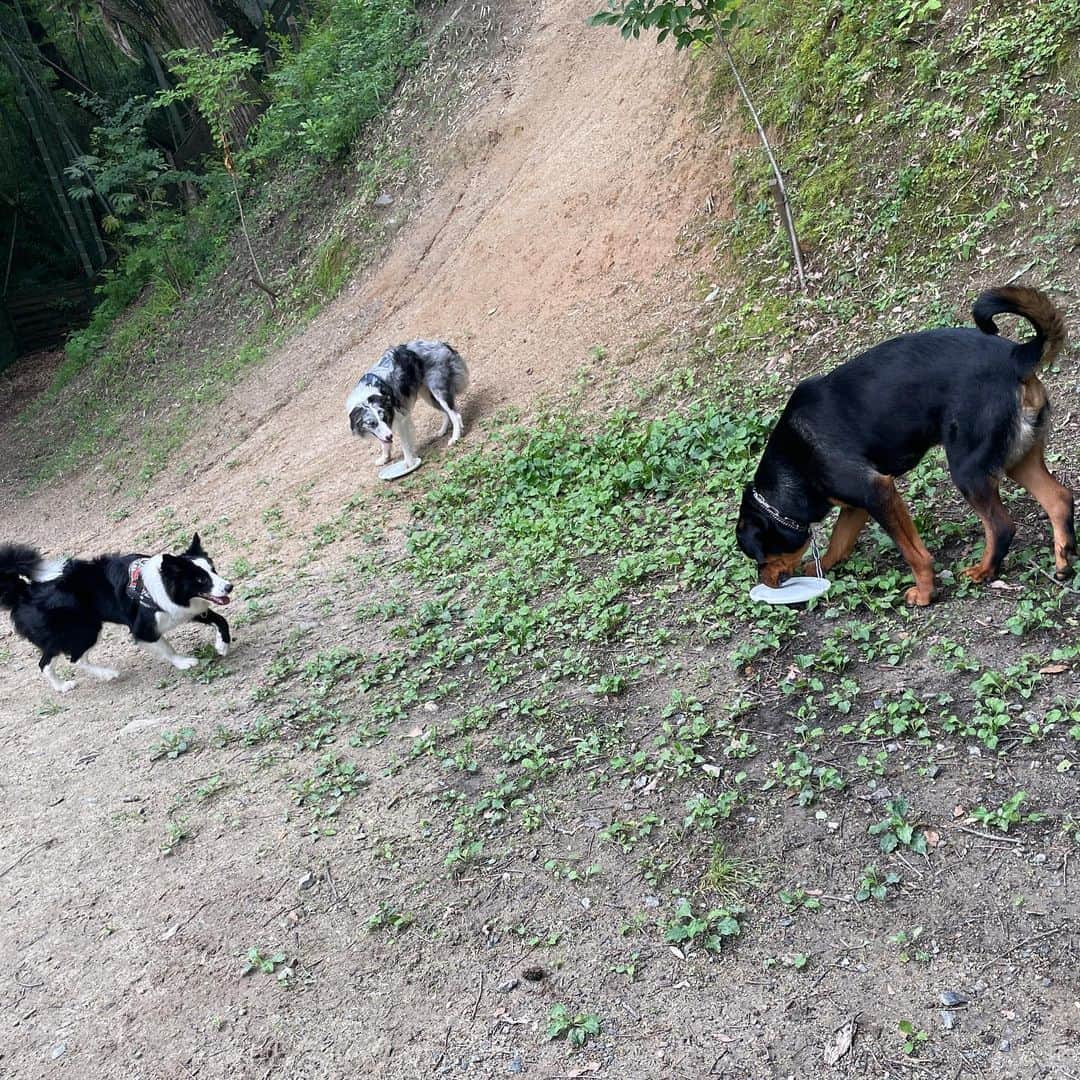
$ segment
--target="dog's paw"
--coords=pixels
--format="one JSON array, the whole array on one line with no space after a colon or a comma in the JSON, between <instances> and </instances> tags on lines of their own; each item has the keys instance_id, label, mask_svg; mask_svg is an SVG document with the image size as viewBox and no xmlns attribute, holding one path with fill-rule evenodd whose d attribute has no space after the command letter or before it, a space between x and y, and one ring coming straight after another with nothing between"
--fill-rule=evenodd
<instances>
[{"instance_id":1,"label":"dog's paw","mask_svg":"<svg viewBox=\"0 0 1080 1080\"><path fill-rule=\"evenodd\" d=\"M960 571L960 576L966 577L975 583L983 583L992 580L996 576L995 572L984 567L981 563L967 568Z\"/></svg>"},{"instance_id":2,"label":"dog's paw","mask_svg":"<svg viewBox=\"0 0 1080 1080\"><path fill-rule=\"evenodd\" d=\"M924 590L918 586L913 586L907 590L905 597L906 603L910 606L919 606L917 607L929 606L932 601L934 595L932 590Z\"/></svg>"},{"instance_id":3,"label":"dog's paw","mask_svg":"<svg viewBox=\"0 0 1080 1080\"><path fill-rule=\"evenodd\" d=\"M109 668L99 669L99 672L96 677L102 681L109 682L114 681L119 678L120 674L118 670Z\"/></svg>"},{"instance_id":4,"label":"dog's paw","mask_svg":"<svg viewBox=\"0 0 1080 1080\"><path fill-rule=\"evenodd\" d=\"M459 441L460 437L458 434L452 434L447 443L448 447L452 446Z\"/></svg>"},{"instance_id":5,"label":"dog's paw","mask_svg":"<svg viewBox=\"0 0 1080 1080\"><path fill-rule=\"evenodd\" d=\"M197 658L193 657L178 656L171 659L171 662L176 669L181 670L187 670L196 667L199 662Z\"/></svg>"},{"instance_id":6,"label":"dog's paw","mask_svg":"<svg viewBox=\"0 0 1080 1080\"><path fill-rule=\"evenodd\" d=\"M56 684L55 688L58 693L65 694L70 692L75 689L77 683L73 680L70 680Z\"/></svg>"},{"instance_id":7,"label":"dog's paw","mask_svg":"<svg viewBox=\"0 0 1080 1080\"><path fill-rule=\"evenodd\" d=\"M230 650L230 643L219 636L214 643L214 649L216 654L222 657L227 656Z\"/></svg>"}]
</instances>

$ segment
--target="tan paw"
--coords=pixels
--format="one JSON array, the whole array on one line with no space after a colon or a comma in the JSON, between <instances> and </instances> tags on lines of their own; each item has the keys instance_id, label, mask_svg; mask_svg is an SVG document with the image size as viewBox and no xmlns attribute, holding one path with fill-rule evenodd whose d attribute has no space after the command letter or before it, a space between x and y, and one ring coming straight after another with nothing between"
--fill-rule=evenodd
<instances>
[{"instance_id":1,"label":"tan paw","mask_svg":"<svg viewBox=\"0 0 1080 1080\"><path fill-rule=\"evenodd\" d=\"M925 590L918 586L913 586L907 590L905 597L906 603L911 606L927 606L932 602L933 596L933 590Z\"/></svg>"}]
</instances>

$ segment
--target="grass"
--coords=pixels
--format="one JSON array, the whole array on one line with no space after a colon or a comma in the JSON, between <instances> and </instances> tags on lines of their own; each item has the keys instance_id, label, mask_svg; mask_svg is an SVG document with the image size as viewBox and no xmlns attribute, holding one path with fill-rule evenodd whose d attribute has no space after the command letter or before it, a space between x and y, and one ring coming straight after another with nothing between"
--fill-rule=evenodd
<instances>
[{"instance_id":1,"label":"grass","mask_svg":"<svg viewBox=\"0 0 1080 1080\"><path fill-rule=\"evenodd\" d=\"M261 578L257 550L242 565L255 639L274 643L244 678L221 682L237 724L197 743L208 793L184 804L192 822L221 812L218 777L273 790L291 804L284 829L360 865L352 882L378 946L466 941L458 957L509 947L514 965L533 952L585 982L594 970L618 975L619 992L671 990L670 958L693 987L714 988L718 964L779 980L810 970L841 990L857 969L843 937L856 941L870 980L899 986L897 1000L881 1002L884 1049L918 1056L944 1075L950 1044L923 1031L926 994L900 964L942 975L1000 957L998 941L958 940L956 907L971 905L971 921L1037 943L1042 925L1001 900L1012 872L1053 898L1057 878L1038 870L1080 843L1073 806L1080 767L1080 712L1076 705L1080 620L1077 593L1048 580L1049 532L1024 498L1011 503L1024 524L1004 573L1012 589L975 588L956 573L978 556L979 529L934 453L904 480L917 525L943 572L943 601L922 612L903 605L908 569L880 530L869 529L825 596L800 612L750 603L753 568L735 548L732 528L739 494L797 371L826 366L886 331L944 322L971 287L960 234L984 244L987 272L1009 265L1016 253L997 223L944 214L937 232L919 215L940 188L897 201L872 167L864 174L856 129L892 132L888 117L915 101L929 118L936 97L961 103L976 132L985 104L968 81L955 96L914 79L891 98L869 94L916 38L927 73L963 63L931 8L890 3L861 28L850 4L830 39L801 2L790 20L792 75L762 61L754 77L775 87L792 171L834 273L806 300L782 290L783 258L745 173L732 232L753 271L720 293L715 324L650 415L626 410L604 417L551 410L530 427L509 418L492 426L485 448L456 454L420 485L400 562L387 570L364 496L334 508L296 540L301 566L324 589L318 627L291 628L288 590ZM586 996L550 1015L560 1045L621 1034L595 980ZM1047 74L1020 79L1036 93L1029 129L1057 131L1055 29L1040 55ZM1047 213L1049 194L1024 220L1046 230L1030 249L1046 269L1069 216ZM989 54L1044 25L987 20L981 40ZM293 518L281 492L266 491L260 524L275 535ZM839 94L829 112L794 108L808 86ZM972 826L1012 853L1011 861L969 846ZM935 164L942 131L929 125L920 160ZM784 351L792 355L781 379L756 375ZM1028 150L1014 125L1007 136L1025 174ZM815 130L837 153L806 158ZM986 168L1008 148L987 134ZM547 1000L530 1008L539 1042ZM181 537L187 528L170 514L159 525ZM871 230L890 197L890 226ZM1066 458L1076 426L1058 433ZM480 910L483 928L455 919Z\"/></svg>"}]
</instances>

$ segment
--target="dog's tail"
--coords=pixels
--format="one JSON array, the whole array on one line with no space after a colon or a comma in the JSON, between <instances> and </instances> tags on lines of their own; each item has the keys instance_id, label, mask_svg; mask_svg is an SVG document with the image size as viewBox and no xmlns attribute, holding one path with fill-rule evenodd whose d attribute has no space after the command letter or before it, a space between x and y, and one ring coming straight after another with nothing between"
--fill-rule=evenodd
<instances>
[{"instance_id":1,"label":"dog's tail","mask_svg":"<svg viewBox=\"0 0 1080 1080\"><path fill-rule=\"evenodd\" d=\"M455 395L462 395L468 387L470 382L470 373L464 358L446 341L440 342L447 350L447 358L452 378L452 384Z\"/></svg>"},{"instance_id":2,"label":"dog's tail","mask_svg":"<svg viewBox=\"0 0 1080 1080\"><path fill-rule=\"evenodd\" d=\"M979 329L988 334L997 334L998 330L992 316L1008 313L1020 315L1032 325L1036 332L1036 337L1015 346L1014 352L1020 376L1024 377L1037 369L1053 362L1065 344L1066 330L1063 315L1045 294L1035 289L1022 286L1005 286L986 291L978 297L973 307L974 320Z\"/></svg>"},{"instance_id":3,"label":"dog's tail","mask_svg":"<svg viewBox=\"0 0 1080 1080\"><path fill-rule=\"evenodd\" d=\"M22 602L27 596L30 581L41 571L43 565L40 553L34 549L24 545L14 544L0 545L0 607L12 609Z\"/></svg>"}]
</instances>

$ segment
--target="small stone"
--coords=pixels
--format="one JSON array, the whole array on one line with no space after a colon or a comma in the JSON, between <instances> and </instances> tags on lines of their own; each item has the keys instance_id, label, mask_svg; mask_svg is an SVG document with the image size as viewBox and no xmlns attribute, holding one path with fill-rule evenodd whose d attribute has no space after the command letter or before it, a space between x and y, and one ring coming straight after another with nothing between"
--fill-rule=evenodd
<instances>
[{"instance_id":1,"label":"small stone","mask_svg":"<svg viewBox=\"0 0 1080 1080\"><path fill-rule=\"evenodd\" d=\"M508 1067L508 1072L514 1074L521 1074L524 1070L523 1062L519 1052L515 1051L512 1055Z\"/></svg>"},{"instance_id":2,"label":"small stone","mask_svg":"<svg viewBox=\"0 0 1080 1080\"><path fill-rule=\"evenodd\" d=\"M428 701L423 704L423 710L429 713L433 713L437 712L439 707L434 701Z\"/></svg>"},{"instance_id":3,"label":"small stone","mask_svg":"<svg viewBox=\"0 0 1080 1080\"><path fill-rule=\"evenodd\" d=\"M504 993L510 993L520 985L520 979L512 978L500 983L497 988L497 992Z\"/></svg>"},{"instance_id":4,"label":"small stone","mask_svg":"<svg viewBox=\"0 0 1080 1080\"><path fill-rule=\"evenodd\" d=\"M940 994L940 1000L943 1005L949 1008L967 1004L969 999L961 993L950 991L945 991Z\"/></svg>"},{"instance_id":5,"label":"small stone","mask_svg":"<svg viewBox=\"0 0 1080 1080\"><path fill-rule=\"evenodd\" d=\"M987 988L987 983L983 980L979 979L974 985L973 988L976 993L983 993Z\"/></svg>"},{"instance_id":6,"label":"small stone","mask_svg":"<svg viewBox=\"0 0 1080 1080\"><path fill-rule=\"evenodd\" d=\"M945 1030L951 1030L955 1027L956 1019L956 1015L954 1012L947 1010L941 1010L940 1015L942 1025Z\"/></svg>"},{"instance_id":7,"label":"small stone","mask_svg":"<svg viewBox=\"0 0 1080 1080\"><path fill-rule=\"evenodd\" d=\"M660 907L660 901L658 897L652 896L645 896L643 902L643 907L652 909Z\"/></svg>"},{"instance_id":8,"label":"small stone","mask_svg":"<svg viewBox=\"0 0 1080 1080\"><path fill-rule=\"evenodd\" d=\"M306 872L299 880L297 884L298 889L304 891L308 890L314 886L317 880L315 875L310 872Z\"/></svg>"},{"instance_id":9,"label":"small stone","mask_svg":"<svg viewBox=\"0 0 1080 1080\"><path fill-rule=\"evenodd\" d=\"M383 192L374 201L374 205L381 207L392 205L394 201L393 195Z\"/></svg>"},{"instance_id":10,"label":"small stone","mask_svg":"<svg viewBox=\"0 0 1080 1080\"><path fill-rule=\"evenodd\" d=\"M1031 857L1031 862L1034 864L1042 864L1047 861L1047 857L1045 853L1037 853Z\"/></svg>"},{"instance_id":11,"label":"small stone","mask_svg":"<svg viewBox=\"0 0 1080 1080\"><path fill-rule=\"evenodd\" d=\"M50 1055L53 1060L59 1059L66 1051L66 1043L58 1043L51 1048Z\"/></svg>"},{"instance_id":12,"label":"small stone","mask_svg":"<svg viewBox=\"0 0 1080 1080\"><path fill-rule=\"evenodd\" d=\"M999 1050L1004 1053L1007 1053L1011 1051L1011 1042L1007 1039L1003 1039L999 1044Z\"/></svg>"},{"instance_id":13,"label":"small stone","mask_svg":"<svg viewBox=\"0 0 1080 1080\"><path fill-rule=\"evenodd\" d=\"M982 756L980 748L971 744L967 749L968 756L974 758L978 758Z\"/></svg>"}]
</instances>

